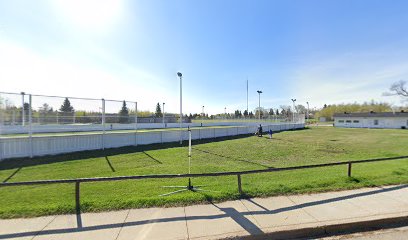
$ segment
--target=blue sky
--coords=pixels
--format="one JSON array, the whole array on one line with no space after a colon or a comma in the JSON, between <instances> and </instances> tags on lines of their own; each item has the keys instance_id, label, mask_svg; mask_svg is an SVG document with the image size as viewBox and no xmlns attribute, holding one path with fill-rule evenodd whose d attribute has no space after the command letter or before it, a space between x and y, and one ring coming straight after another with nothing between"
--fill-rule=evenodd
<instances>
[{"instance_id":1,"label":"blue sky","mask_svg":"<svg viewBox=\"0 0 408 240\"><path fill-rule=\"evenodd\" d=\"M180 71L184 74L183 91L183 112L200 112L203 104L207 113L223 112L225 106L230 111L246 108L246 79L249 79L249 109L253 110L258 104L257 89L262 90L261 105L268 108L291 104L290 98L296 98L298 103L303 104L308 100L312 108L326 104L371 101L387 101L395 105L403 104L399 98L381 96L393 82L408 78L408 1L354 1L317 1L313 0L291 1L229 1L225 0L193 1L168 1L74 0L58 1L0 0L0 91L15 92L22 91L41 94L130 100L139 102L139 110L153 110L156 102L166 102L166 110L177 112L179 107L179 83L175 72Z\"/></svg>"}]
</instances>

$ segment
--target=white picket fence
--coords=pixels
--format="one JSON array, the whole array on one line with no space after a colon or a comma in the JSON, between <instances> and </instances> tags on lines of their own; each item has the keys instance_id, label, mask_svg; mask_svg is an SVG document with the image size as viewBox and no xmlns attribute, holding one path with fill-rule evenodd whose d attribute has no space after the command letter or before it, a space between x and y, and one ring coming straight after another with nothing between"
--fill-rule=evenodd
<instances>
[{"instance_id":1,"label":"white picket fence","mask_svg":"<svg viewBox=\"0 0 408 240\"><path fill-rule=\"evenodd\" d=\"M110 148L116 148L120 147L175 142L180 141L180 131L172 130L164 130L160 131L137 132L129 133L117 133L72 135L52 136L15 137L5 138L0 138L0 160L11 158L30 157L48 155L54 155L64 153ZM211 128L204 128L192 129L192 140L207 139L246 134L255 133L257 129L257 125L238 126ZM270 128L274 132L294 129L301 129L305 127L304 123L278 123L280 124L263 125L263 130L268 132ZM188 139L188 131L181 132L183 141Z\"/></svg>"}]
</instances>

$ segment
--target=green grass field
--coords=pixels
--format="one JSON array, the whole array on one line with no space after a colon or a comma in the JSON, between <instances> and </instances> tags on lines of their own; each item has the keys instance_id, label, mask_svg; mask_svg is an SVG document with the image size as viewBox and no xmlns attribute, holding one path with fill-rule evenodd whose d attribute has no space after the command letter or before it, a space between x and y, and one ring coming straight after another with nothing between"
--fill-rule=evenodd
<instances>
[{"instance_id":1,"label":"green grass field","mask_svg":"<svg viewBox=\"0 0 408 240\"><path fill-rule=\"evenodd\" d=\"M191 173L251 170L353 160L357 160L408 155L408 130L362 129L346 129L327 127L316 127L303 130L275 133L272 140L267 138L247 137L214 142L194 142ZM180 147L176 144L170 144L133 147L100 151L94 151L28 159L17 159L0 162L0 179L4 182L11 182L50 179L69 179L73 178L154 174L187 173L187 147ZM241 176L245 196L266 196L347 189L392 184L408 183L408 159L394 161L360 164L353 165L352 178L347 177L347 166L341 166ZM193 178L193 184L206 185L205 189L217 192L188 192L165 197L157 196L172 190L161 188L166 185L186 185L187 179L132 180L111 182L81 183L81 211L98 211L156 206L170 206L236 199L240 197L237 191L237 181L234 175L224 177ZM0 187L0 218L6 218L36 216L52 214L75 213L74 184L57 184L44 186Z\"/></svg>"}]
</instances>

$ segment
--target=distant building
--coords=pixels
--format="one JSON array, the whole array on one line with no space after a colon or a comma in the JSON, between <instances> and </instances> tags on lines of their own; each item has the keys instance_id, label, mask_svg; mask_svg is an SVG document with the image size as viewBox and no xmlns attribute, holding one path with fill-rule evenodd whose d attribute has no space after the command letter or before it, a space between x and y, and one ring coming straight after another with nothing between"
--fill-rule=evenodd
<instances>
[{"instance_id":1,"label":"distant building","mask_svg":"<svg viewBox=\"0 0 408 240\"><path fill-rule=\"evenodd\" d=\"M355 113L335 113L333 117L334 119L334 126L337 127L362 128L383 128L404 129L408 129L408 112L400 111L402 112L384 112L376 113L378 112Z\"/></svg>"}]
</instances>

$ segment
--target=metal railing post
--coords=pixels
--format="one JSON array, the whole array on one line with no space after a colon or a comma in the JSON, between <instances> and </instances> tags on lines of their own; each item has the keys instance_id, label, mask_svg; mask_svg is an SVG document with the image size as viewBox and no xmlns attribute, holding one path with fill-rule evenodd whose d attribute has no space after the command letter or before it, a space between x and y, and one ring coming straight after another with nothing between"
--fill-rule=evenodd
<instances>
[{"instance_id":1,"label":"metal railing post","mask_svg":"<svg viewBox=\"0 0 408 240\"><path fill-rule=\"evenodd\" d=\"M351 177L352 164L350 161L348 164L348 177Z\"/></svg>"},{"instance_id":2,"label":"metal railing post","mask_svg":"<svg viewBox=\"0 0 408 240\"><path fill-rule=\"evenodd\" d=\"M239 174L237 174L238 186L238 190L240 195L243 195L242 188L241 179L241 175Z\"/></svg>"},{"instance_id":3,"label":"metal railing post","mask_svg":"<svg viewBox=\"0 0 408 240\"><path fill-rule=\"evenodd\" d=\"M77 222L77 226L78 228L82 228L81 212L80 205L80 181L76 181L75 184L75 206Z\"/></svg>"}]
</instances>

